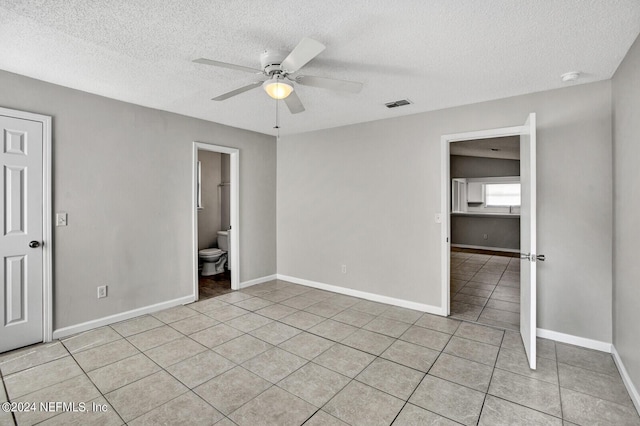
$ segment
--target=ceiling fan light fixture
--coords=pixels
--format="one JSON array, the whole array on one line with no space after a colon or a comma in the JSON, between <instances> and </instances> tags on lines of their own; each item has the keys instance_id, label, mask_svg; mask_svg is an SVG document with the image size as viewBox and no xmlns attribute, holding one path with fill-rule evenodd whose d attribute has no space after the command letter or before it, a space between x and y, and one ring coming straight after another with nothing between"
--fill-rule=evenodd
<instances>
[{"instance_id":1,"label":"ceiling fan light fixture","mask_svg":"<svg viewBox=\"0 0 640 426\"><path fill-rule=\"evenodd\" d=\"M279 100L287 98L293 91L293 85L281 78L274 77L263 82L263 87L267 94L274 99Z\"/></svg>"}]
</instances>

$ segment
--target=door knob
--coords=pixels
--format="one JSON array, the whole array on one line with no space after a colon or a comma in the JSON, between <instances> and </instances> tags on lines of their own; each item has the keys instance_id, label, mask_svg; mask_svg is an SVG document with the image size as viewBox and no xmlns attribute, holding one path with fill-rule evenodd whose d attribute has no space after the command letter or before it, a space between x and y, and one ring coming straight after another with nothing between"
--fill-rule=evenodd
<instances>
[{"instance_id":1,"label":"door knob","mask_svg":"<svg viewBox=\"0 0 640 426\"><path fill-rule=\"evenodd\" d=\"M40 246L40 242L36 241L32 241L29 243L29 247L32 248L36 248Z\"/></svg>"}]
</instances>

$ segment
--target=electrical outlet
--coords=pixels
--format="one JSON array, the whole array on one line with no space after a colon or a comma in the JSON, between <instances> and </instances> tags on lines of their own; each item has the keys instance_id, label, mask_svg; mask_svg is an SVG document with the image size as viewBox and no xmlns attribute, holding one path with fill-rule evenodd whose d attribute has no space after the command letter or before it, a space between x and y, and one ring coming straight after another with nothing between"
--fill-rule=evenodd
<instances>
[{"instance_id":1,"label":"electrical outlet","mask_svg":"<svg viewBox=\"0 0 640 426\"><path fill-rule=\"evenodd\" d=\"M341 272L342 274L346 274L347 272L347 267L346 265L342 265L341 268Z\"/></svg>"},{"instance_id":2,"label":"electrical outlet","mask_svg":"<svg viewBox=\"0 0 640 426\"><path fill-rule=\"evenodd\" d=\"M488 234L484 234L483 237L484 240L487 240L488 238Z\"/></svg>"},{"instance_id":3,"label":"electrical outlet","mask_svg":"<svg viewBox=\"0 0 640 426\"><path fill-rule=\"evenodd\" d=\"M60 227L61 226L67 226L67 213L65 212L60 212L56 213L56 226Z\"/></svg>"},{"instance_id":4,"label":"electrical outlet","mask_svg":"<svg viewBox=\"0 0 640 426\"><path fill-rule=\"evenodd\" d=\"M97 289L97 297L100 298L106 298L107 296L107 286L105 285L103 286L98 286Z\"/></svg>"}]
</instances>

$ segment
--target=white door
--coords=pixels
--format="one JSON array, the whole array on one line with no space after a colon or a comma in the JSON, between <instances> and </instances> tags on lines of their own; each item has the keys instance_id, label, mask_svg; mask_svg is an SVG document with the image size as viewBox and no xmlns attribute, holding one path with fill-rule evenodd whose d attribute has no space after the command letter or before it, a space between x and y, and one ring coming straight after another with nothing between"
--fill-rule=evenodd
<instances>
[{"instance_id":1,"label":"white door","mask_svg":"<svg viewBox=\"0 0 640 426\"><path fill-rule=\"evenodd\" d=\"M536 274L536 262L537 258L536 251L536 118L535 113L531 113L523 126L520 138L521 200L521 221L520 225L521 243L521 261L520 284L521 288L520 305L520 330L529 364L531 369L536 369L536 338L537 324L536 311L537 307Z\"/></svg>"},{"instance_id":2,"label":"white door","mask_svg":"<svg viewBox=\"0 0 640 426\"><path fill-rule=\"evenodd\" d=\"M3 169L0 178L0 185L3 191L0 213L2 228L0 251L1 258L0 273L5 281L0 295L0 352L43 341L43 144L43 122L16 118L0 114L0 128L2 144L0 148L0 159Z\"/></svg>"}]
</instances>

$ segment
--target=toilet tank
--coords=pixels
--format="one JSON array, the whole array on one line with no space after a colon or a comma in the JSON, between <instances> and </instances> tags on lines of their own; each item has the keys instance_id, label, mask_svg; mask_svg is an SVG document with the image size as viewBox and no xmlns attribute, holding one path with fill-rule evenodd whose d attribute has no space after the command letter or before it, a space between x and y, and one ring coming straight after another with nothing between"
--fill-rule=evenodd
<instances>
[{"instance_id":1,"label":"toilet tank","mask_svg":"<svg viewBox=\"0 0 640 426\"><path fill-rule=\"evenodd\" d=\"M228 231L218 231L217 234L217 240L218 248L222 250L227 251L229 250L228 233Z\"/></svg>"}]
</instances>

